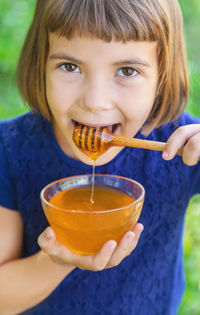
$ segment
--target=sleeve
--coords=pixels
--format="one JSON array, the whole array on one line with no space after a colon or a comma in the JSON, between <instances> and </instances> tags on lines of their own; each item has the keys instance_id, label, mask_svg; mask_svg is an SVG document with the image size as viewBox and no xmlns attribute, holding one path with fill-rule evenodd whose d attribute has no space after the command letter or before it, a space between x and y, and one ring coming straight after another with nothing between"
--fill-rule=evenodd
<instances>
[{"instance_id":1,"label":"sleeve","mask_svg":"<svg viewBox=\"0 0 200 315\"><path fill-rule=\"evenodd\" d=\"M0 142L0 206L2 206L8 208L12 210L16 210L15 193L14 185L13 185L10 177L8 168L8 164L3 148L1 141Z\"/></svg>"}]
</instances>

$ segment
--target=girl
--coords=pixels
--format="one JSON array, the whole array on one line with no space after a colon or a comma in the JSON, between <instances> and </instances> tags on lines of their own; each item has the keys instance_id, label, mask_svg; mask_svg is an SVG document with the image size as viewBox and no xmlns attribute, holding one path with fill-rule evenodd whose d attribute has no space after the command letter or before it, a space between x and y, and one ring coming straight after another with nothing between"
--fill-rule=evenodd
<instances>
[{"instance_id":1,"label":"girl","mask_svg":"<svg viewBox=\"0 0 200 315\"><path fill-rule=\"evenodd\" d=\"M190 198L200 191L200 170L197 164L200 154L200 122L183 112L188 98L188 82L184 49L181 12L177 0L56 0L37 0L35 14L24 44L18 66L18 86L24 100L28 103L32 110L26 114L11 120L2 121L0 125L0 254L0 314L53 314L95 314L176 315L184 290L183 253L182 244L185 211ZM94 257L74 254L58 242L52 229L48 227L40 202L40 191L47 184L57 179L78 174L91 173L91 161L73 144L72 135L76 122L89 126L111 126L116 134L168 142L162 156L157 152L127 148L111 148L96 161L96 173L116 174L135 179L145 185L146 197L140 220L133 231L126 232L119 244L110 239ZM174 155L184 145L183 159ZM141 234L144 225L146 230Z\"/></svg>"}]
</instances>

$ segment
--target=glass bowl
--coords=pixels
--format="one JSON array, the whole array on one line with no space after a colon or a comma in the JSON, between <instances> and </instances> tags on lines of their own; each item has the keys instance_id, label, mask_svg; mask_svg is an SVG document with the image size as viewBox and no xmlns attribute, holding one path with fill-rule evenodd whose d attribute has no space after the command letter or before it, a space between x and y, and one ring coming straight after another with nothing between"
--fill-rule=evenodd
<instances>
[{"instance_id":1,"label":"glass bowl","mask_svg":"<svg viewBox=\"0 0 200 315\"><path fill-rule=\"evenodd\" d=\"M93 175L79 175L61 179L51 183L42 189L40 196L43 208L46 217L50 225L56 233L56 237L62 244L75 253L87 255L96 254L107 240L116 240L118 243L124 234L128 231L133 229L140 215L144 201L145 191L141 184L131 179L115 175L106 175L96 174L94 182L94 205L95 203L95 188L102 187L106 189L114 189L116 192L116 199L115 196L112 202L110 191L105 198L98 197L99 208L93 210L92 206L85 210L84 202L79 202L79 206L74 208L71 205L69 209L67 203L78 200L78 194L75 189L83 189L89 185L92 187ZM57 198L59 193L68 193L70 190L74 192L74 197L69 197L65 207L61 207L52 202L53 198ZM123 204L124 200L120 195L125 193L130 199L127 204ZM105 199L105 203L109 202L109 209L104 207L103 199ZM89 198L85 196L87 203ZM120 207L116 206L120 201Z\"/></svg>"}]
</instances>

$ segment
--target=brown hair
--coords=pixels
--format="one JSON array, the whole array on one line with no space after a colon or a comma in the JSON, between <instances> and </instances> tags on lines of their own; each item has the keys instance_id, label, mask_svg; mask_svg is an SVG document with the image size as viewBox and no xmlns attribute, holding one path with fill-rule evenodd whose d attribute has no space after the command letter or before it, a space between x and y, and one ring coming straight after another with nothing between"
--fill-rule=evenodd
<instances>
[{"instance_id":1,"label":"brown hair","mask_svg":"<svg viewBox=\"0 0 200 315\"><path fill-rule=\"evenodd\" d=\"M158 45L157 53L158 57L159 77L156 98L145 129L145 133L150 132L153 128L174 120L178 117L183 110L187 102L188 96L188 82L183 33L182 14L177 0L55 0L37 0L33 21L29 29L21 54L18 66L17 77L19 90L25 102L27 102L31 108L39 112L48 119L52 117L46 100L45 83L45 67L49 49L48 38L48 33L52 32L69 39L76 35L81 36L88 36L104 40L108 42L113 39L126 42L130 40L139 41L157 41Z\"/></svg>"}]
</instances>

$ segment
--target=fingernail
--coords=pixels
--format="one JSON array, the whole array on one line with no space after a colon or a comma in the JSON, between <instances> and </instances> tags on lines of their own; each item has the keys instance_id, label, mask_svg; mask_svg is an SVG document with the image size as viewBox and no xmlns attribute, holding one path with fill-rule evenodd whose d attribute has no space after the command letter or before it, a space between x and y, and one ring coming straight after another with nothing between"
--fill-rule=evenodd
<instances>
[{"instance_id":1,"label":"fingernail","mask_svg":"<svg viewBox=\"0 0 200 315\"><path fill-rule=\"evenodd\" d=\"M144 229L144 226L141 224L138 225L138 229L141 233Z\"/></svg>"},{"instance_id":2,"label":"fingernail","mask_svg":"<svg viewBox=\"0 0 200 315\"><path fill-rule=\"evenodd\" d=\"M162 155L162 156L164 159L168 159L169 157L169 153L165 151L164 151Z\"/></svg>"},{"instance_id":3,"label":"fingernail","mask_svg":"<svg viewBox=\"0 0 200 315\"><path fill-rule=\"evenodd\" d=\"M49 241L51 239L52 239L54 233L53 232L51 228L47 228L47 229L44 234L44 238Z\"/></svg>"}]
</instances>

